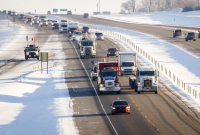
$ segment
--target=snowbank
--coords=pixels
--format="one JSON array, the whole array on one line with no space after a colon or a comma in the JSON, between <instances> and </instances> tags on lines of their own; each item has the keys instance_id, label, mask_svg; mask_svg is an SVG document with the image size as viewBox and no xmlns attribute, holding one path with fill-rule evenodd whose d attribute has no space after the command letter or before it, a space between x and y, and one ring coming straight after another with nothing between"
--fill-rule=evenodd
<instances>
[{"instance_id":1,"label":"snowbank","mask_svg":"<svg viewBox=\"0 0 200 135\"><path fill-rule=\"evenodd\" d=\"M162 25L170 25L187 26L200 27L200 11L182 12L181 13L182 9L172 9L174 10L169 10L165 11L148 13L142 13L124 14L106 15L96 15L92 17L97 17L106 19L118 21L122 22L133 23L143 24Z\"/></svg>"}]
</instances>

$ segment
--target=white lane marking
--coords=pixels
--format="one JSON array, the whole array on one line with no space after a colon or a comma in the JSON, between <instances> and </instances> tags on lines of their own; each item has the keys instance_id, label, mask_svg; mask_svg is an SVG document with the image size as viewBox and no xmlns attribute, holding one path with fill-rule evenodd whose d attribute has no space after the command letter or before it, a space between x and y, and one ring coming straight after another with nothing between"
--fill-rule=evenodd
<instances>
[{"instance_id":1,"label":"white lane marking","mask_svg":"<svg viewBox=\"0 0 200 135\"><path fill-rule=\"evenodd\" d=\"M100 99L95 87L94 86L90 77L81 59L77 51L75 46L71 40L70 40L67 36L63 35L68 38L69 42L70 41L74 48L79 59L79 60L81 63L88 77L88 79L89 79L92 86L96 94L100 104L106 116L112 127L116 134L117 135L118 135L118 133L115 128L110 119L108 116L108 115L105 110Z\"/></svg>"}]
</instances>

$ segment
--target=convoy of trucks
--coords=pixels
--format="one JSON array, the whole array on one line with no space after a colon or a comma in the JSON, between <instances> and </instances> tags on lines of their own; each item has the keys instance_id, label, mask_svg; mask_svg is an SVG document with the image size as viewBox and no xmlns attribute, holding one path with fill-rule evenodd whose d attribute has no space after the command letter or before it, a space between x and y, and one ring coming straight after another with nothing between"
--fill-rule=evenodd
<instances>
[{"instance_id":1,"label":"convoy of trucks","mask_svg":"<svg viewBox=\"0 0 200 135\"><path fill-rule=\"evenodd\" d=\"M142 67L137 67L137 54L134 52L117 52L119 53L115 56L118 56L118 61L116 61L106 62L105 60L102 62L96 62L94 67L91 73L91 77L93 81L97 81L97 91L101 94L105 92L117 92L119 95L121 91L120 76L129 75L129 86L133 89L139 94L141 93L139 92L155 92L155 94L157 94L158 88L158 82L159 72L152 67L140 66ZM59 33L68 32L69 36L73 35L72 36L73 39L77 39L74 41L78 41L78 46L80 50L80 55L81 59L89 57L96 58L97 46L97 40L104 40L103 33L97 32L88 34L87 35L88 31L81 31L86 32L86 37L82 37L82 32L79 31L79 23L77 22L71 22L66 20L62 20L58 26L59 28ZM34 45L29 45L27 48L26 46L24 51L25 57L26 61L30 58L37 58L39 61L39 55L40 49ZM39 19L41 21L46 21L46 16L35 16L34 18L38 23ZM75 34L79 32L80 34ZM26 20L28 20L27 17ZM73 37L75 35L77 36Z\"/></svg>"}]
</instances>

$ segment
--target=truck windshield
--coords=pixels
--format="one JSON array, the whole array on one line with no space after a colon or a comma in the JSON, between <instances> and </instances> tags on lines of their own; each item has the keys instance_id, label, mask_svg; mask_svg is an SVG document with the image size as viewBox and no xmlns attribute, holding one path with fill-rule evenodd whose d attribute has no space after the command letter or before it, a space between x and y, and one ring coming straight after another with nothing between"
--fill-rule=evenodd
<instances>
[{"instance_id":1,"label":"truck windshield","mask_svg":"<svg viewBox=\"0 0 200 135\"><path fill-rule=\"evenodd\" d=\"M100 33L95 33L96 36L102 36L104 34Z\"/></svg>"},{"instance_id":2,"label":"truck windshield","mask_svg":"<svg viewBox=\"0 0 200 135\"><path fill-rule=\"evenodd\" d=\"M93 42L82 42L82 46L93 46Z\"/></svg>"},{"instance_id":3,"label":"truck windshield","mask_svg":"<svg viewBox=\"0 0 200 135\"><path fill-rule=\"evenodd\" d=\"M124 67L130 67L134 66L134 63L132 62L123 62L122 65Z\"/></svg>"},{"instance_id":4,"label":"truck windshield","mask_svg":"<svg viewBox=\"0 0 200 135\"><path fill-rule=\"evenodd\" d=\"M63 25L60 27L67 27L67 25Z\"/></svg>"},{"instance_id":5,"label":"truck windshield","mask_svg":"<svg viewBox=\"0 0 200 135\"><path fill-rule=\"evenodd\" d=\"M33 48L29 48L29 49L26 50L28 51L37 51L37 50Z\"/></svg>"},{"instance_id":6,"label":"truck windshield","mask_svg":"<svg viewBox=\"0 0 200 135\"><path fill-rule=\"evenodd\" d=\"M154 76L154 71L140 71L140 76Z\"/></svg>"},{"instance_id":7,"label":"truck windshield","mask_svg":"<svg viewBox=\"0 0 200 135\"><path fill-rule=\"evenodd\" d=\"M102 74L103 77L110 76L111 76L115 77L116 75L116 71L109 70L107 71L103 71Z\"/></svg>"}]
</instances>

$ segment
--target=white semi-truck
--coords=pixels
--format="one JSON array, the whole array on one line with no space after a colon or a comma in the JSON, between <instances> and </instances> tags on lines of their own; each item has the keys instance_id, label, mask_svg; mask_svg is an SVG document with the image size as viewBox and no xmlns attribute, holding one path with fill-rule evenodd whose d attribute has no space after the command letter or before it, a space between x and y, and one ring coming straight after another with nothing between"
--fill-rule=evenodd
<instances>
[{"instance_id":1,"label":"white semi-truck","mask_svg":"<svg viewBox=\"0 0 200 135\"><path fill-rule=\"evenodd\" d=\"M155 92L155 94L157 94L158 88L158 80L159 74L158 70L156 70L152 67L145 66L143 67L137 67L136 74L135 76L130 76L129 79L129 84L133 90L134 88L136 93L137 92L139 95L141 91L142 92Z\"/></svg>"},{"instance_id":2,"label":"white semi-truck","mask_svg":"<svg viewBox=\"0 0 200 135\"><path fill-rule=\"evenodd\" d=\"M136 61L137 57L136 53L132 52L119 52L118 54L118 58L120 73L121 76L126 75L131 75L135 74L136 66Z\"/></svg>"}]
</instances>

